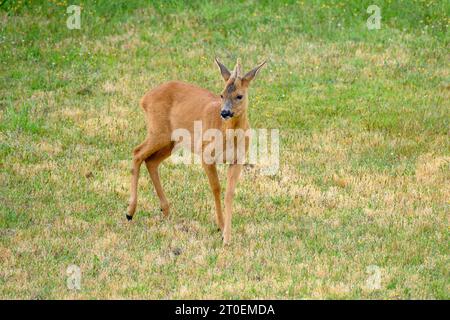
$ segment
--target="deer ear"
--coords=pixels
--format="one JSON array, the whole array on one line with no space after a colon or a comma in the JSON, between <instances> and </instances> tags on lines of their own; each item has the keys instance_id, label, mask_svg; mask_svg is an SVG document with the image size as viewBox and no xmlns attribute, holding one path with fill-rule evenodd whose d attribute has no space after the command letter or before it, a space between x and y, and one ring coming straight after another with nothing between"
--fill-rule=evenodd
<instances>
[{"instance_id":1,"label":"deer ear","mask_svg":"<svg viewBox=\"0 0 450 320\"><path fill-rule=\"evenodd\" d=\"M243 84L248 85L255 77L258 73L261 68L266 64L267 60L265 60L257 66L246 74L245 75L242 79Z\"/></svg>"},{"instance_id":2,"label":"deer ear","mask_svg":"<svg viewBox=\"0 0 450 320\"><path fill-rule=\"evenodd\" d=\"M226 83L226 81L230 78L231 74L229 70L217 59L217 57L216 56L215 61L219 68L222 76Z\"/></svg>"}]
</instances>

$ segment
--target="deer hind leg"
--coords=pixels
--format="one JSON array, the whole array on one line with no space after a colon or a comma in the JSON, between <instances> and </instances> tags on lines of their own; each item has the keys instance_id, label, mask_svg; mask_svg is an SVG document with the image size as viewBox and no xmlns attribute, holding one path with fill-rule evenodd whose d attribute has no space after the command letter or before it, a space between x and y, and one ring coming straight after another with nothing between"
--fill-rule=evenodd
<instances>
[{"instance_id":1,"label":"deer hind leg","mask_svg":"<svg viewBox=\"0 0 450 320\"><path fill-rule=\"evenodd\" d=\"M158 169L160 163L170 156L173 148L173 144L171 144L165 147L164 147L153 154L145 160L146 166L149 173L154 186L158 197L160 201L160 206L164 216L168 216L169 212L169 204L166 197L160 181Z\"/></svg>"},{"instance_id":2,"label":"deer hind leg","mask_svg":"<svg viewBox=\"0 0 450 320\"><path fill-rule=\"evenodd\" d=\"M126 216L128 220L131 220L136 210L137 202L137 191L140 168L143 161L160 149L165 145L160 142L164 140L157 137L147 138L147 139L133 150L133 160L132 175L130 193L131 193L130 197L129 204Z\"/></svg>"},{"instance_id":3,"label":"deer hind leg","mask_svg":"<svg viewBox=\"0 0 450 320\"><path fill-rule=\"evenodd\" d=\"M224 227L224 223L221 204L220 195L221 190L220 183L217 172L216 165L214 164L203 164L203 166L208 177L209 183L213 193L215 203L216 221L221 231L223 231Z\"/></svg>"}]
</instances>

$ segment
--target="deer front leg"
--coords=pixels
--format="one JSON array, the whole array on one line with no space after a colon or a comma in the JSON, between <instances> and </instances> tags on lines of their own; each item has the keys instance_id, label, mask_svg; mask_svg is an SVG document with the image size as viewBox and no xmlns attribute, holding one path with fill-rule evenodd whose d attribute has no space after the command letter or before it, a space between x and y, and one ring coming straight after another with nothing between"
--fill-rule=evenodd
<instances>
[{"instance_id":1,"label":"deer front leg","mask_svg":"<svg viewBox=\"0 0 450 320\"><path fill-rule=\"evenodd\" d=\"M223 232L223 222L222 207L220 203L220 184L219 177L217 174L217 169L215 164L208 164L204 163L203 166L208 177L209 184L213 193L214 198L214 202L216 209L216 220L217 224L222 232Z\"/></svg>"},{"instance_id":2,"label":"deer front leg","mask_svg":"<svg viewBox=\"0 0 450 320\"><path fill-rule=\"evenodd\" d=\"M215 164L205 164L204 162L203 166L208 177L209 182L213 193L215 203L216 221L221 231L223 232L224 226L220 196L221 189L219 180Z\"/></svg>"},{"instance_id":3,"label":"deer front leg","mask_svg":"<svg viewBox=\"0 0 450 320\"><path fill-rule=\"evenodd\" d=\"M225 219L223 235L223 241L225 245L229 244L231 240L231 230L232 208L232 204L236 185L239 179L242 168L242 164L231 164L228 170L227 179L227 184L225 196Z\"/></svg>"}]
</instances>

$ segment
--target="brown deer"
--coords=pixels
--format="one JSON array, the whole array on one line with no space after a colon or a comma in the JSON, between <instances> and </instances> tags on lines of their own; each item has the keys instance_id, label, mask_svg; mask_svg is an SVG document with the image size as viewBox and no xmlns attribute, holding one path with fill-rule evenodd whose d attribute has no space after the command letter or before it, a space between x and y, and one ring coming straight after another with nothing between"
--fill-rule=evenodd
<instances>
[{"instance_id":1,"label":"brown deer","mask_svg":"<svg viewBox=\"0 0 450 320\"><path fill-rule=\"evenodd\" d=\"M133 150L133 163L131 185L131 195L126 217L131 220L135 212L137 204L137 190L140 167L144 160L160 202L161 210L166 217L169 213L169 205L159 179L158 168L161 162L170 156L174 147L174 142L171 135L174 129L183 128L192 133L195 121L201 121L203 131L213 128L224 132L229 129L249 129L249 125L247 113L248 103L248 87L266 61L261 63L245 75L241 75L241 67L239 58L232 73L221 63L216 58L215 61L225 82L225 87L219 96L207 90L194 85L176 81L167 82L147 92L141 100L140 104L144 111L147 127L147 139ZM216 221L222 233L224 244L230 243L231 237L232 204L235 190L242 168L242 164L233 159L228 168L225 201L225 217L223 217L220 196L221 189L215 163L209 164L201 161L208 178L215 200ZM246 137L245 146L246 152L249 144L248 137ZM193 145L191 152L195 152Z\"/></svg>"}]
</instances>

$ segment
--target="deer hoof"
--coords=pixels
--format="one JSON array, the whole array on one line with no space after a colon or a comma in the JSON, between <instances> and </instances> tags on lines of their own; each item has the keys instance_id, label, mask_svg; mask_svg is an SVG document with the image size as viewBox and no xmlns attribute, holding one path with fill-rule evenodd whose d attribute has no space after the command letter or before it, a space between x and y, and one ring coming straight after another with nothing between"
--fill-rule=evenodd
<instances>
[{"instance_id":1,"label":"deer hoof","mask_svg":"<svg viewBox=\"0 0 450 320\"><path fill-rule=\"evenodd\" d=\"M133 216L126 214L126 217L128 221L131 221L133 217Z\"/></svg>"},{"instance_id":2,"label":"deer hoof","mask_svg":"<svg viewBox=\"0 0 450 320\"><path fill-rule=\"evenodd\" d=\"M227 235L225 232L222 236L223 245L226 246L230 244L231 240L231 238L229 234Z\"/></svg>"},{"instance_id":3,"label":"deer hoof","mask_svg":"<svg viewBox=\"0 0 450 320\"><path fill-rule=\"evenodd\" d=\"M165 217L167 217L169 214L169 206L161 208L160 209L161 213L162 212Z\"/></svg>"}]
</instances>

